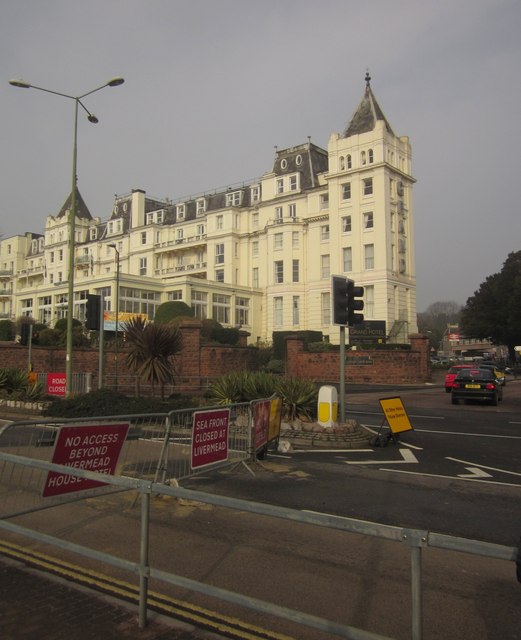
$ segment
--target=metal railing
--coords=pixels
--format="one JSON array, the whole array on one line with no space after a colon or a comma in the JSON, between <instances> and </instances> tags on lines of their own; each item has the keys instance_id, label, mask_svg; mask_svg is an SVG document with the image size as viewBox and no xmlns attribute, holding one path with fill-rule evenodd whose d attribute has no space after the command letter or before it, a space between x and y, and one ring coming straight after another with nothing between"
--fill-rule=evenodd
<instances>
[{"instance_id":1,"label":"metal railing","mask_svg":"<svg viewBox=\"0 0 521 640\"><path fill-rule=\"evenodd\" d=\"M54 464L49 460L57 424L19 423L4 428L0 433L0 529L69 551L118 568L139 576L139 626L144 629L147 619L148 582L150 578L294 622L342 637L363 640L383 640L385 636L230 591L151 566L149 558L151 511L151 495L163 495L283 520L289 524L296 522L344 532L364 535L404 544L410 549L411 569L411 638L421 640L423 632L422 587L422 551L428 547L517 562L519 571L520 549L421 530L400 527L319 513L307 512L191 490L165 484L169 477L184 477L189 471L183 456L165 455L165 449L182 449L189 432L188 412L177 412L175 416L162 414L132 419L118 475L104 475L78 468ZM44 500L41 489L49 471L99 481L101 477L106 486L78 494L77 500L115 489L137 491L141 499L139 561L133 562L116 555L68 541L13 522L15 516L37 512L52 506L64 504L64 496ZM234 446L244 454L251 454L251 444L239 426ZM101 424L103 417L89 420L93 424ZM243 408L240 404L236 408L238 418Z\"/></svg>"}]
</instances>

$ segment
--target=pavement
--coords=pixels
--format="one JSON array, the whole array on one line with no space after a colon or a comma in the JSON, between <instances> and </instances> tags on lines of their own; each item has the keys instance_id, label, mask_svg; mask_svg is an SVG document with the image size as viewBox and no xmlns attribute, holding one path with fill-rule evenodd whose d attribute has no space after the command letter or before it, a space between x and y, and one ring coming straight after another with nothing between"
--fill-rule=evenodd
<instances>
[{"instance_id":1,"label":"pavement","mask_svg":"<svg viewBox=\"0 0 521 640\"><path fill-rule=\"evenodd\" d=\"M2 640L38 639L43 640L138 640L206 640L223 638L213 633L204 631L170 618L149 612L146 629L139 629L137 607L79 586L73 585L62 579L31 568L0 555L0 631Z\"/></svg>"}]
</instances>

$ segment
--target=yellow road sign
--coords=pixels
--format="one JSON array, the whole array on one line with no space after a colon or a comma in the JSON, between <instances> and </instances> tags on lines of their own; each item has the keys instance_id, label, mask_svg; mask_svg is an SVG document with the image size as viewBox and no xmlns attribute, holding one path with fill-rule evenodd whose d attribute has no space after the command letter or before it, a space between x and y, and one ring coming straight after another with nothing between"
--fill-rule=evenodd
<instances>
[{"instance_id":1,"label":"yellow road sign","mask_svg":"<svg viewBox=\"0 0 521 640\"><path fill-rule=\"evenodd\" d=\"M393 434L400 433L406 431L413 430L412 426L402 401L400 397L395 397L391 398L379 399L380 404L390 428Z\"/></svg>"}]
</instances>

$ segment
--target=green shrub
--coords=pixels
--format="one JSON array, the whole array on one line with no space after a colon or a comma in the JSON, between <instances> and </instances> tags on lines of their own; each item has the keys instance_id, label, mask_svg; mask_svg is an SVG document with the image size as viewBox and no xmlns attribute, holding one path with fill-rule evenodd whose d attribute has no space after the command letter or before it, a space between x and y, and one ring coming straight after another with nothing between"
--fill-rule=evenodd
<instances>
[{"instance_id":1,"label":"green shrub","mask_svg":"<svg viewBox=\"0 0 521 640\"><path fill-rule=\"evenodd\" d=\"M172 410L195 407L199 405L199 400L183 395L174 396L164 401L156 398L132 397L107 389L99 389L86 394L75 395L74 397L63 399L54 399L42 415L55 417L72 418L140 414L165 413Z\"/></svg>"},{"instance_id":2,"label":"green shrub","mask_svg":"<svg viewBox=\"0 0 521 640\"><path fill-rule=\"evenodd\" d=\"M191 318L194 317L194 312L192 308L184 302L179 300L177 301L168 301L159 305L156 310L154 316L154 322L158 324L167 324L173 320L183 317L187 317Z\"/></svg>"},{"instance_id":3,"label":"green shrub","mask_svg":"<svg viewBox=\"0 0 521 640\"><path fill-rule=\"evenodd\" d=\"M10 320L6 319L2 319L0 322L0 341L13 341L15 337L16 333L15 327L14 323Z\"/></svg>"}]
</instances>

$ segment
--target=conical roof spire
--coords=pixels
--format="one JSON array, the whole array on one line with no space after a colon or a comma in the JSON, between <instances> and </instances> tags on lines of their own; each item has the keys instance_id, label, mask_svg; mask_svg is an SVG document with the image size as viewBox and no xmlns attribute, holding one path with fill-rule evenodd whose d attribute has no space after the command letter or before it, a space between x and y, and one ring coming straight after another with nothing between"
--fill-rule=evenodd
<instances>
[{"instance_id":1,"label":"conical roof spire","mask_svg":"<svg viewBox=\"0 0 521 640\"><path fill-rule=\"evenodd\" d=\"M76 185L76 217L82 219L86 219L91 220L92 218L91 214L80 193ZM72 204L72 192L71 192L59 212L56 218L66 217L68 216L68 212L71 208Z\"/></svg>"},{"instance_id":2,"label":"conical roof spire","mask_svg":"<svg viewBox=\"0 0 521 640\"><path fill-rule=\"evenodd\" d=\"M368 71L365 78L366 86L364 95L347 126L343 134L344 138L354 135L368 132L374 129L377 121L380 120L384 122L388 132L394 135L392 129L378 103L375 98L370 85L371 78Z\"/></svg>"}]
</instances>

